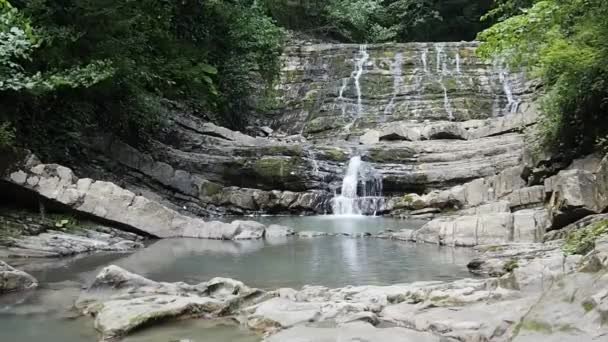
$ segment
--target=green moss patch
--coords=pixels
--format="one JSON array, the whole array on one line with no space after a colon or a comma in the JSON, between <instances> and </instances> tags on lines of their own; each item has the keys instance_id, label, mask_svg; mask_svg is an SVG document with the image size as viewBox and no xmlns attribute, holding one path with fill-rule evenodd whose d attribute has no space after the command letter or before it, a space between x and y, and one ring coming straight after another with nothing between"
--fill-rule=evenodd
<instances>
[{"instance_id":1,"label":"green moss patch","mask_svg":"<svg viewBox=\"0 0 608 342\"><path fill-rule=\"evenodd\" d=\"M570 232L566 238L566 242L562 248L563 252L567 255L584 255L592 251L595 247L596 240L601 236L608 233L608 220L604 220L588 226L587 227Z\"/></svg>"}]
</instances>

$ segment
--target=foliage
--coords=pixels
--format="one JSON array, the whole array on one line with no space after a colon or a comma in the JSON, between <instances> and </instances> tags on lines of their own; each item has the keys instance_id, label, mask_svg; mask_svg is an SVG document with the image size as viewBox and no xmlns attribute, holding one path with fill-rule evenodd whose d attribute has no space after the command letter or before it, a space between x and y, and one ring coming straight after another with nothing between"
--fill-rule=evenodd
<instances>
[{"instance_id":1,"label":"foliage","mask_svg":"<svg viewBox=\"0 0 608 342\"><path fill-rule=\"evenodd\" d=\"M24 16L6 0L0 0L0 91L18 91L25 90L31 92L43 92L52 91L61 87L89 87L111 76L113 71L108 62L102 61L95 61L89 65L73 67L65 70L55 70L45 73L37 72L29 75L20 63L22 61L29 61L35 49L39 48L44 39L33 29L28 19Z\"/></svg>"},{"instance_id":2,"label":"foliage","mask_svg":"<svg viewBox=\"0 0 608 342\"><path fill-rule=\"evenodd\" d=\"M13 145L14 143L15 138L15 134L14 129L9 122L0 122L0 148L1 148Z\"/></svg>"},{"instance_id":3,"label":"foliage","mask_svg":"<svg viewBox=\"0 0 608 342\"><path fill-rule=\"evenodd\" d=\"M608 234L608 219L574 231L567 235L566 241L562 249L566 255L574 255L576 254L585 255L590 252L595 248L595 243L598 238L603 235Z\"/></svg>"},{"instance_id":4,"label":"foliage","mask_svg":"<svg viewBox=\"0 0 608 342\"><path fill-rule=\"evenodd\" d=\"M544 82L545 94L542 100L543 122L543 146L550 146L556 149L566 149L581 153L591 151L598 139L606 136L608 132L608 120L606 120L606 111L608 104L608 65L604 62L608 57L608 42L604 39L608 33L608 3L600 0L547 0L535 2L532 7L493 26L480 34L479 39L483 42L478 51L481 56L487 58L494 58L498 56L505 59L512 67L526 70Z\"/></svg>"},{"instance_id":5,"label":"foliage","mask_svg":"<svg viewBox=\"0 0 608 342\"><path fill-rule=\"evenodd\" d=\"M483 0L479 1L465 0L442 1L438 0L334 0L324 1L314 0L297 2L286 0L263 0L263 4L270 14L281 24L292 29L349 42L364 43L391 41L435 41L472 40L478 31L487 26L478 19L493 6L493 0Z\"/></svg>"},{"instance_id":6,"label":"foliage","mask_svg":"<svg viewBox=\"0 0 608 342\"><path fill-rule=\"evenodd\" d=\"M245 116L251 109L250 97L253 93L272 88L274 79L278 73L283 31L252 1L185 0L177 2L162 0L123 1L113 0L14 0L13 7L5 0L0 0L3 9L0 32L0 105L8 110L0 114L0 120L9 121L16 130L18 140L25 141L44 155L45 149L58 150L68 155L78 139L91 130L110 132L133 142L139 142L162 127L166 116L172 110L184 110L209 117L229 126L242 125L246 120Z\"/></svg>"}]
</instances>

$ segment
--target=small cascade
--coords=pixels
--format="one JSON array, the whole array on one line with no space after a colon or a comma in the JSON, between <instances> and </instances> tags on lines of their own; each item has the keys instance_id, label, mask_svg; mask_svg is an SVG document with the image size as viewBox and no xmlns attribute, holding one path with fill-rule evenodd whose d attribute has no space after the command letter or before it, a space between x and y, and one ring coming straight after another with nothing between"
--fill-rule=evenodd
<instances>
[{"instance_id":1,"label":"small cascade","mask_svg":"<svg viewBox=\"0 0 608 342\"><path fill-rule=\"evenodd\" d=\"M455 59L456 67L456 72L457 74L461 74L461 61L460 52L458 51L457 50Z\"/></svg>"},{"instance_id":2,"label":"small cascade","mask_svg":"<svg viewBox=\"0 0 608 342\"><path fill-rule=\"evenodd\" d=\"M422 51L421 58L424 73L426 74L429 72L428 67L428 62L427 57L428 53L428 49L425 49Z\"/></svg>"},{"instance_id":3,"label":"small cascade","mask_svg":"<svg viewBox=\"0 0 608 342\"><path fill-rule=\"evenodd\" d=\"M508 77L508 71L502 66L499 71L499 78L502 85L503 86L503 90L507 98L507 104L506 113L513 114L517 112L520 102L521 101L516 100L513 94L512 87Z\"/></svg>"},{"instance_id":4,"label":"small cascade","mask_svg":"<svg viewBox=\"0 0 608 342\"><path fill-rule=\"evenodd\" d=\"M393 113L395 108L395 101L398 94L403 84L402 65L403 67L403 57L402 53L398 53L395 55L395 59L391 66L391 71L393 78L393 88L394 88L392 97L389 103L386 107L384 111L384 115L389 115Z\"/></svg>"},{"instance_id":5,"label":"small cascade","mask_svg":"<svg viewBox=\"0 0 608 342\"><path fill-rule=\"evenodd\" d=\"M313 174L316 176L320 175L319 174L319 165L316 156L315 152L311 149L309 148L305 149L311 161L311 163L313 167Z\"/></svg>"},{"instance_id":6,"label":"small cascade","mask_svg":"<svg viewBox=\"0 0 608 342\"><path fill-rule=\"evenodd\" d=\"M341 193L332 200L332 207L334 215L352 215L375 214L384 203L384 199L382 196L382 176L377 172L368 164L362 161L360 156L356 156L350 159L341 189Z\"/></svg>"},{"instance_id":7,"label":"small cascade","mask_svg":"<svg viewBox=\"0 0 608 342\"><path fill-rule=\"evenodd\" d=\"M453 112L449 98L447 89L443 82L443 79L441 79L440 82L444 95L444 108L448 115L448 119L451 121L455 119L454 118Z\"/></svg>"},{"instance_id":8,"label":"small cascade","mask_svg":"<svg viewBox=\"0 0 608 342\"><path fill-rule=\"evenodd\" d=\"M344 97L344 91L345 91L348 84L349 79L343 79L342 82L339 92L337 100L338 102L341 106L342 115L345 116L347 111L346 104L347 106L347 104Z\"/></svg>"},{"instance_id":9,"label":"small cascade","mask_svg":"<svg viewBox=\"0 0 608 342\"><path fill-rule=\"evenodd\" d=\"M360 48L359 55L356 60L354 73L355 87L357 98L357 116L360 116L362 112L362 94L360 82L360 78L364 73L365 69L365 65L369 59L369 55L367 51L367 45L361 45Z\"/></svg>"},{"instance_id":10,"label":"small cascade","mask_svg":"<svg viewBox=\"0 0 608 342\"><path fill-rule=\"evenodd\" d=\"M451 103L448 95L448 91L446 86L444 83L444 76L451 74L448 68L447 63L447 56L444 55L444 47L439 44L435 45L436 53L436 69L439 76L439 80L438 81L443 91L444 103L444 108L447 114L450 121L454 120L454 115Z\"/></svg>"}]
</instances>

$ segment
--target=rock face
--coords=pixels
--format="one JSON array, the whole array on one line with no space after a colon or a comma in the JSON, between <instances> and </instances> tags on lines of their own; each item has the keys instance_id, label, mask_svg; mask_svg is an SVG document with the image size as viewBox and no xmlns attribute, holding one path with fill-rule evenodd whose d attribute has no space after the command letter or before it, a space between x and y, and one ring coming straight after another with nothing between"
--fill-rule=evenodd
<instances>
[{"instance_id":1,"label":"rock face","mask_svg":"<svg viewBox=\"0 0 608 342\"><path fill-rule=\"evenodd\" d=\"M552 190L552 196L550 200L550 206L554 224L554 228L560 228L564 226L588 215L600 213L605 209L607 204L602 199L602 195L600 195L600 188L595 175L588 171L579 169L563 170L555 176L550 178L545 181L545 188Z\"/></svg>"},{"instance_id":2,"label":"rock face","mask_svg":"<svg viewBox=\"0 0 608 342\"><path fill-rule=\"evenodd\" d=\"M293 134L302 131L309 136L324 137L362 132L366 128L376 127L381 123L407 120L464 121L502 115L516 110L525 89L523 79L517 75L510 75L504 70L482 62L475 55L476 43L414 43L410 44L381 44L364 46L344 44L324 44L288 47L285 52L280 84L278 107L273 111L272 126Z\"/></svg>"},{"instance_id":3,"label":"rock face","mask_svg":"<svg viewBox=\"0 0 608 342\"><path fill-rule=\"evenodd\" d=\"M163 238L176 237L185 237L228 240L235 239L258 239L263 237L265 226L255 222L237 221L233 223L207 222L201 219L183 215L156 202L135 194L112 183L92 180L87 178L79 179L73 174L72 170L59 165L48 164L40 164L33 166L24 164L20 169L11 173L7 178L16 184L31 189L46 199L55 201L72 208L77 211L122 224L155 237Z\"/></svg>"},{"instance_id":4,"label":"rock face","mask_svg":"<svg viewBox=\"0 0 608 342\"><path fill-rule=\"evenodd\" d=\"M14 268L2 261L0 261L0 295L5 293L32 289L37 287L38 283L36 279L30 275L22 271L18 270Z\"/></svg>"}]
</instances>

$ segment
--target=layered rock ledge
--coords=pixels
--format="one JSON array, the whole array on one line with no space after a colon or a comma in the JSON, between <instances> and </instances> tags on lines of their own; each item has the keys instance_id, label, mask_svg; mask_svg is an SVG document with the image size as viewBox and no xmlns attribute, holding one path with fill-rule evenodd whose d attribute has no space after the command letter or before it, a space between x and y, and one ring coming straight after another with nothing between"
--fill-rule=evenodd
<instances>
[{"instance_id":1,"label":"layered rock ledge","mask_svg":"<svg viewBox=\"0 0 608 342\"><path fill-rule=\"evenodd\" d=\"M159 203L133 193L120 187L113 183L76 177L71 169L55 164L41 164L34 155L30 155L25 160L5 177L8 181L31 190L45 199L57 202L78 212L88 214L98 218L117 223L154 237L160 238L183 237L232 240L230 239L258 239L263 237L266 230L264 225L251 221L235 221L231 223L225 223L217 221L208 222L201 219L183 215ZM292 232L284 230L283 234L288 235Z\"/></svg>"}]
</instances>

